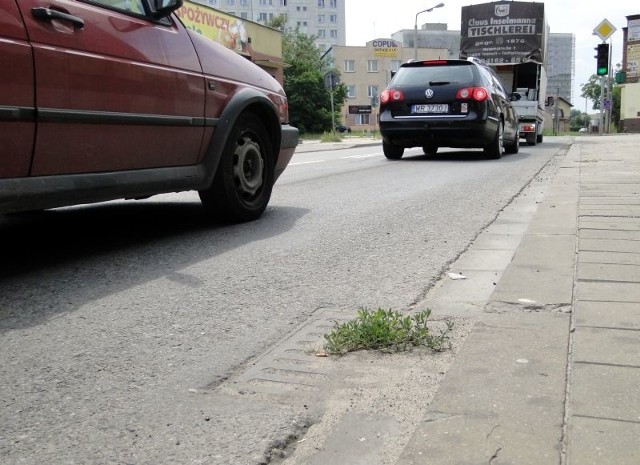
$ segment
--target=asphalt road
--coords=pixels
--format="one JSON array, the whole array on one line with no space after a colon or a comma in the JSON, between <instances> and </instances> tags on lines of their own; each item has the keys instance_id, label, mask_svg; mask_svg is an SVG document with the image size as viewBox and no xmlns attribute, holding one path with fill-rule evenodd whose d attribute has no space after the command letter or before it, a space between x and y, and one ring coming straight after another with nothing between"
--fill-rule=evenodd
<instances>
[{"instance_id":1,"label":"asphalt road","mask_svg":"<svg viewBox=\"0 0 640 465\"><path fill-rule=\"evenodd\" d=\"M137 202L116 202L0 218L2 261L0 268L0 464L161 463L253 464L268 463L270 449L280 447L305 429L319 411L312 405L262 399L257 403L233 387L234 376L253 365L258 358L324 308L350 315L359 307L406 310L419 301L443 271L522 189L527 186L567 141L550 137L545 143L496 160L484 160L479 152L451 151L428 159L418 150L409 150L401 161L386 161L379 146L297 154L278 182L265 215L254 223L230 226L214 224L204 219L195 193L160 196Z\"/></svg>"}]
</instances>

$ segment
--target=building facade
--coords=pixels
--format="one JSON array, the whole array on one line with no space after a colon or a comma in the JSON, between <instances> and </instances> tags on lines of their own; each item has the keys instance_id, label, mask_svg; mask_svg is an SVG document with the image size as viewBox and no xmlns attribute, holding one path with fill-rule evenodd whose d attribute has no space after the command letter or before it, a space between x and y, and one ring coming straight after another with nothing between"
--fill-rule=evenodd
<instances>
[{"instance_id":1,"label":"building facade","mask_svg":"<svg viewBox=\"0 0 640 465\"><path fill-rule=\"evenodd\" d=\"M623 28L623 61L620 77L616 76L616 81L621 82L620 131L627 132L640 133L640 14L627 16L627 27Z\"/></svg>"},{"instance_id":2,"label":"building facade","mask_svg":"<svg viewBox=\"0 0 640 465\"><path fill-rule=\"evenodd\" d=\"M282 32L261 24L247 21L193 1L186 0L181 8L176 12L186 27L238 53L261 67L282 84L284 79L283 72L284 64L282 54Z\"/></svg>"},{"instance_id":3,"label":"building facade","mask_svg":"<svg viewBox=\"0 0 640 465\"><path fill-rule=\"evenodd\" d=\"M460 31L452 30L448 30L447 24L443 23L425 23L416 31L413 29L403 29L392 34L392 39L402 43L405 47L412 48L417 44L417 49L447 49L451 58L458 58L460 54L460 45L461 35Z\"/></svg>"},{"instance_id":4,"label":"building facade","mask_svg":"<svg viewBox=\"0 0 640 465\"><path fill-rule=\"evenodd\" d=\"M334 45L346 45L345 0L196 0L200 3L227 13L252 21L264 24L271 20L280 16L285 16L285 28L299 29L302 33L316 37L316 44L320 51L324 52Z\"/></svg>"},{"instance_id":5,"label":"building facade","mask_svg":"<svg viewBox=\"0 0 640 465\"><path fill-rule=\"evenodd\" d=\"M547 42L547 94L562 98L570 102L574 102L573 95L573 84L575 73L575 35L571 33L551 33Z\"/></svg>"},{"instance_id":6,"label":"building facade","mask_svg":"<svg viewBox=\"0 0 640 465\"><path fill-rule=\"evenodd\" d=\"M377 112L379 95L385 88L391 79L393 72L397 71L401 64L414 58L414 50L390 38L381 38L367 42L365 46L333 46L331 53L334 65L340 74L340 82L347 86L348 96L347 101L341 111L341 122L353 130L371 131L377 129ZM418 56L422 59L432 59L449 58L449 49L418 49Z\"/></svg>"}]
</instances>

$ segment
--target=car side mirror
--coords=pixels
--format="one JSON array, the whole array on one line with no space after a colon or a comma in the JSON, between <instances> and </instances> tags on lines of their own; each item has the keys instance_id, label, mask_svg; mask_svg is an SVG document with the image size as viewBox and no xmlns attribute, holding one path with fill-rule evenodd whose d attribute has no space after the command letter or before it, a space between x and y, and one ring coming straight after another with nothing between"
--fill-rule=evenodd
<instances>
[{"instance_id":1,"label":"car side mirror","mask_svg":"<svg viewBox=\"0 0 640 465\"><path fill-rule=\"evenodd\" d=\"M548 106L553 106L554 104L554 97L552 96L548 96L550 97L547 97L545 105Z\"/></svg>"},{"instance_id":2,"label":"car side mirror","mask_svg":"<svg viewBox=\"0 0 640 465\"><path fill-rule=\"evenodd\" d=\"M148 5L150 12L151 16L156 19L164 18L168 16L174 11L180 8L183 4L183 0L149 0Z\"/></svg>"}]
</instances>

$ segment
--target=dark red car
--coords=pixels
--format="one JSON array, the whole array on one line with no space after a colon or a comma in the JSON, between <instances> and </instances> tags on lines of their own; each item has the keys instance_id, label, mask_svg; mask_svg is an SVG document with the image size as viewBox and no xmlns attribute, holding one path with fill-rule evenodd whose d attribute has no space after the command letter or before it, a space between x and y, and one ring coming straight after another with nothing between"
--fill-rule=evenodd
<instances>
[{"instance_id":1,"label":"dark red car","mask_svg":"<svg viewBox=\"0 0 640 465\"><path fill-rule=\"evenodd\" d=\"M223 219L246 222L260 216L269 202L273 184L289 163L298 141L298 130L288 125L288 105L283 89L275 79L245 58L184 27L174 12L183 0L1 0L0 11L0 213L27 211L123 198L142 198L161 193L197 190L206 210Z\"/></svg>"}]
</instances>

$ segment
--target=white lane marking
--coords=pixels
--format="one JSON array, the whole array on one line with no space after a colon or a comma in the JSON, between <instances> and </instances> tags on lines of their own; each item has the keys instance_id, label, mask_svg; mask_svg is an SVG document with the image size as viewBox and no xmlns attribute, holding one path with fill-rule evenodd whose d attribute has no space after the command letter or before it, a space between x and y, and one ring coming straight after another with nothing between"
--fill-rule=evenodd
<instances>
[{"instance_id":1,"label":"white lane marking","mask_svg":"<svg viewBox=\"0 0 640 465\"><path fill-rule=\"evenodd\" d=\"M380 153L376 153L363 155L356 155L343 157L339 157L342 159L355 158L357 159L366 158L377 156L378 156L382 155L381 151Z\"/></svg>"},{"instance_id":2,"label":"white lane marking","mask_svg":"<svg viewBox=\"0 0 640 465\"><path fill-rule=\"evenodd\" d=\"M293 163L289 163L288 167L289 166L301 165L308 164L318 163L326 161L327 160L315 160L313 161L297 162Z\"/></svg>"}]
</instances>

